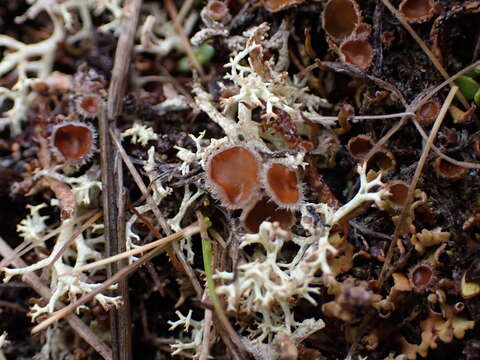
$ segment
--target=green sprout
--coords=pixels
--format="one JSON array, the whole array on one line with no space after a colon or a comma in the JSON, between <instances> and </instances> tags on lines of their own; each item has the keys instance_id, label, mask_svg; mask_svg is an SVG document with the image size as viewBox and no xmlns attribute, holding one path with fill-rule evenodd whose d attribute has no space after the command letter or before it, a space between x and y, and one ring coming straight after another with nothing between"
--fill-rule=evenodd
<instances>
[{"instance_id":1,"label":"green sprout","mask_svg":"<svg viewBox=\"0 0 480 360\"><path fill-rule=\"evenodd\" d=\"M456 85L458 86L465 97L469 102L473 100L476 104L480 106L480 83L473 78L480 76L480 68L476 68L468 72L464 75L459 77L455 80Z\"/></svg>"},{"instance_id":2,"label":"green sprout","mask_svg":"<svg viewBox=\"0 0 480 360\"><path fill-rule=\"evenodd\" d=\"M207 282L207 286L212 304L214 307L216 314L224 312L221 305L216 293L215 284L213 277L212 256L212 252L211 243L209 239L205 237L202 237L202 249L204 266L205 274ZM205 220L208 227L210 223L211 225L209 218L206 216Z\"/></svg>"},{"instance_id":3,"label":"green sprout","mask_svg":"<svg viewBox=\"0 0 480 360\"><path fill-rule=\"evenodd\" d=\"M209 63L212 59L215 53L214 47L207 43L204 43L198 48L194 50L194 55L200 65L203 66ZM177 64L177 69L181 72L186 73L190 73L192 67L187 56L183 56Z\"/></svg>"}]
</instances>

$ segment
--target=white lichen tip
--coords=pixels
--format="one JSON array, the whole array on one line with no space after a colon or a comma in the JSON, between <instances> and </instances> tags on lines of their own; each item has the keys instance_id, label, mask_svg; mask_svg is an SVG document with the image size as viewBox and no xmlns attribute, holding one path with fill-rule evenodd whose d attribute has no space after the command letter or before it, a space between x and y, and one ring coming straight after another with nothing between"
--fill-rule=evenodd
<instances>
[{"instance_id":1,"label":"white lichen tip","mask_svg":"<svg viewBox=\"0 0 480 360\"><path fill-rule=\"evenodd\" d=\"M134 145L140 143L143 147L147 146L148 142L158 139L158 134L156 134L152 128L138 123L134 123L132 127L122 132L122 138L131 137L131 141Z\"/></svg>"},{"instance_id":2,"label":"white lichen tip","mask_svg":"<svg viewBox=\"0 0 480 360\"><path fill-rule=\"evenodd\" d=\"M2 349L5 345L9 344L9 341L7 339L7 335L8 335L6 331L4 331L0 336L0 349Z\"/></svg>"},{"instance_id":3,"label":"white lichen tip","mask_svg":"<svg viewBox=\"0 0 480 360\"><path fill-rule=\"evenodd\" d=\"M143 8L149 14L141 25L139 32L139 44L135 45L134 50L137 52L143 52L155 54L161 58L169 54L171 51L176 50L183 53L185 49L181 37L178 33L172 21L168 21L167 13L160 6L158 2L151 2L145 4ZM199 17L197 11L191 11L182 24L182 28L187 36L191 33Z\"/></svg>"},{"instance_id":4,"label":"white lichen tip","mask_svg":"<svg viewBox=\"0 0 480 360\"><path fill-rule=\"evenodd\" d=\"M40 240L45 233L47 226L45 222L50 216L40 216L40 210L47 207L47 204L43 203L35 206L31 205L26 205L30 212L30 215L28 215L23 219L20 222L17 226L17 231L24 240L28 242L32 242Z\"/></svg>"},{"instance_id":5,"label":"white lichen tip","mask_svg":"<svg viewBox=\"0 0 480 360\"><path fill-rule=\"evenodd\" d=\"M170 345L173 350L172 355L177 355L182 354L197 360L200 353L203 339L203 334L204 320L198 321L192 319L192 310L189 310L187 316L182 315L180 311L176 311L176 315L180 318L176 321L167 321L170 326L169 330L171 331L182 325L183 327L183 332L190 332L190 336L182 336L181 339L177 339L175 343Z\"/></svg>"},{"instance_id":6,"label":"white lichen tip","mask_svg":"<svg viewBox=\"0 0 480 360\"><path fill-rule=\"evenodd\" d=\"M318 283L320 270L325 284L331 279L332 271L328 262L328 256L336 254L337 250L329 243L330 230L347 216L352 211L365 202L379 202L386 194L379 176L369 181L366 174L366 165L357 167L360 177L360 187L353 199L338 209L331 208L326 204L304 204L301 208L301 224L311 235L303 237L281 229L278 223L263 222L257 234L243 235L240 247L253 246L253 255L250 261L246 261L237 266L235 272L216 272L216 278L224 282L217 287L217 293L225 298L228 310L246 314L255 313L261 318L254 325L246 329L253 344L266 343L271 344L279 334L293 334L298 337L298 343L311 332L324 326L321 319L300 323L295 321L293 306L301 297L316 305L315 299L310 294L320 292ZM291 241L298 246L298 251L290 261L284 262L282 254L285 241Z\"/></svg>"}]
</instances>

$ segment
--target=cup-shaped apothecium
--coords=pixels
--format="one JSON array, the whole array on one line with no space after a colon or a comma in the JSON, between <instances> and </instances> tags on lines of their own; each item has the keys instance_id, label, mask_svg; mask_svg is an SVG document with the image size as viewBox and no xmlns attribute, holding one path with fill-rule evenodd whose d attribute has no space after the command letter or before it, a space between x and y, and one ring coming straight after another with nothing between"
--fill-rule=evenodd
<instances>
[{"instance_id":1,"label":"cup-shaped apothecium","mask_svg":"<svg viewBox=\"0 0 480 360\"><path fill-rule=\"evenodd\" d=\"M368 153L373 147L374 143L370 136L364 135L359 135L352 138L348 141L347 147L352 157L358 160L363 160Z\"/></svg>"},{"instance_id":2,"label":"cup-shaped apothecium","mask_svg":"<svg viewBox=\"0 0 480 360\"><path fill-rule=\"evenodd\" d=\"M243 225L248 232L257 233L261 224L263 221L278 222L283 229L288 230L293 225L295 218L293 212L286 209L280 209L273 201L266 197L264 197L253 205L247 208L242 212L241 219Z\"/></svg>"},{"instance_id":3,"label":"cup-shaped apothecium","mask_svg":"<svg viewBox=\"0 0 480 360\"><path fill-rule=\"evenodd\" d=\"M425 127L433 125L440 110L440 105L437 101L433 100L429 100L421 106L416 112L417 120L421 125Z\"/></svg>"},{"instance_id":4,"label":"cup-shaped apothecium","mask_svg":"<svg viewBox=\"0 0 480 360\"><path fill-rule=\"evenodd\" d=\"M266 164L263 174L263 184L267 193L279 207L290 209L295 208L302 200L302 192L301 185L299 181L297 171L292 169L281 163L277 162L271 162Z\"/></svg>"},{"instance_id":5,"label":"cup-shaped apothecium","mask_svg":"<svg viewBox=\"0 0 480 360\"><path fill-rule=\"evenodd\" d=\"M392 206L396 208L400 208L404 206L407 199L408 192L409 188L409 185L403 181L399 180L395 180L387 183L387 188L390 194L387 200Z\"/></svg>"},{"instance_id":6,"label":"cup-shaped apothecium","mask_svg":"<svg viewBox=\"0 0 480 360\"><path fill-rule=\"evenodd\" d=\"M388 173L394 170L396 165L396 160L394 155L391 151L384 147L382 147L374 154L368 159L367 164L367 169L372 169L376 171L381 171L384 173Z\"/></svg>"},{"instance_id":7,"label":"cup-shaped apothecium","mask_svg":"<svg viewBox=\"0 0 480 360\"><path fill-rule=\"evenodd\" d=\"M424 262L416 265L410 269L409 274L409 280L415 292L423 292L428 290L432 290L437 281L437 277L434 269L432 265L426 262Z\"/></svg>"},{"instance_id":8,"label":"cup-shaped apothecium","mask_svg":"<svg viewBox=\"0 0 480 360\"><path fill-rule=\"evenodd\" d=\"M433 15L435 9L435 5L433 0L404 0L400 5L399 9L401 14L405 17L408 22L413 23L420 23L429 20Z\"/></svg>"},{"instance_id":9,"label":"cup-shaped apothecium","mask_svg":"<svg viewBox=\"0 0 480 360\"><path fill-rule=\"evenodd\" d=\"M373 48L366 39L358 38L348 39L343 42L340 47L340 55L342 59L345 63L349 64L363 71L368 69L372 63L374 52Z\"/></svg>"},{"instance_id":10,"label":"cup-shaped apothecium","mask_svg":"<svg viewBox=\"0 0 480 360\"><path fill-rule=\"evenodd\" d=\"M442 178L453 181L458 180L464 177L468 173L468 169L454 164L442 158L437 158L434 164L434 169L437 175Z\"/></svg>"},{"instance_id":11,"label":"cup-shaped apothecium","mask_svg":"<svg viewBox=\"0 0 480 360\"><path fill-rule=\"evenodd\" d=\"M261 159L254 149L244 145L235 145L222 148L211 155L208 160L206 168L207 184L213 192L222 202L226 207L234 209L243 207L249 204L257 194L260 187L260 179Z\"/></svg>"},{"instance_id":12,"label":"cup-shaped apothecium","mask_svg":"<svg viewBox=\"0 0 480 360\"><path fill-rule=\"evenodd\" d=\"M341 41L350 36L361 22L361 17L358 5L355 0L330 0L325 7L322 16L324 29L329 36L335 40Z\"/></svg>"},{"instance_id":13,"label":"cup-shaped apothecium","mask_svg":"<svg viewBox=\"0 0 480 360\"><path fill-rule=\"evenodd\" d=\"M303 0L262 0L263 5L268 11L273 12L278 12L296 5L298 5L305 1Z\"/></svg>"},{"instance_id":14,"label":"cup-shaped apothecium","mask_svg":"<svg viewBox=\"0 0 480 360\"><path fill-rule=\"evenodd\" d=\"M90 95L81 95L77 98L75 102L76 108L77 113L82 116L86 118L91 118L96 117L100 114L101 104L102 100L100 96L94 94Z\"/></svg>"},{"instance_id":15,"label":"cup-shaped apothecium","mask_svg":"<svg viewBox=\"0 0 480 360\"><path fill-rule=\"evenodd\" d=\"M51 137L51 147L53 152L58 159L70 165L81 165L90 159L93 154L95 148L96 132L92 125L77 121L66 121L56 125L53 129Z\"/></svg>"}]
</instances>

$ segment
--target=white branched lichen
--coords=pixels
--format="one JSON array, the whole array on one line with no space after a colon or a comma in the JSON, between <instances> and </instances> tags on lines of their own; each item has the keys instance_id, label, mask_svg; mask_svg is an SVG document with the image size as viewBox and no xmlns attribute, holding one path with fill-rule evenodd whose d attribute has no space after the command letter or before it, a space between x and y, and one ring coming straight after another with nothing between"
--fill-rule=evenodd
<instances>
[{"instance_id":1,"label":"white branched lichen","mask_svg":"<svg viewBox=\"0 0 480 360\"><path fill-rule=\"evenodd\" d=\"M47 204L43 203L35 206L31 205L26 205L30 212L30 215L28 215L23 219L20 222L17 226L17 231L22 238L27 242L31 242L38 241L42 238L45 233L47 226L45 222L50 216L40 216L40 210L47 207Z\"/></svg>"},{"instance_id":2,"label":"white branched lichen","mask_svg":"<svg viewBox=\"0 0 480 360\"><path fill-rule=\"evenodd\" d=\"M8 336L7 332L4 331L0 336L0 349L2 349L7 343L8 345L7 334Z\"/></svg>"},{"instance_id":3,"label":"white branched lichen","mask_svg":"<svg viewBox=\"0 0 480 360\"><path fill-rule=\"evenodd\" d=\"M45 333L45 343L39 353L36 354L33 358L33 360L45 360L56 359L73 360L74 358L69 349L67 332L65 332L63 328L58 327L47 329Z\"/></svg>"},{"instance_id":4,"label":"white branched lichen","mask_svg":"<svg viewBox=\"0 0 480 360\"><path fill-rule=\"evenodd\" d=\"M59 42L64 38L65 34L61 21L53 14L49 12L53 25L53 33L46 39L36 43L28 44L23 43L6 35L0 35L0 47L4 47L8 50L6 50L3 57L0 61L0 78L12 70L17 70L17 82L9 89L4 87L0 87L0 105L9 100L14 104L9 110L5 112L0 120L0 131L9 124L11 135L17 135L21 130L21 122L25 120L28 104L31 99L29 86L33 78L27 76L26 73L34 74L34 77L42 79L47 77L51 72L56 51Z\"/></svg>"},{"instance_id":5,"label":"white branched lichen","mask_svg":"<svg viewBox=\"0 0 480 360\"><path fill-rule=\"evenodd\" d=\"M176 343L170 345L173 350L172 355L180 355L180 354L188 356L194 359L198 359L203 338L203 334L204 320L199 321L192 319L192 310L190 310L186 317L180 311L176 311L176 315L180 318L176 321L167 321L170 326L169 330L175 330L177 327L182 326L185 333L190 333L190 335L179 340L177 338Z\"/></svg>"},{"instance_id":6,"label":"white branched lichen","mask_svg":"<svg viewBox=\"0 0 480 360\"><path fill-rule=\"evenodd\" d=\"M76 230L74 223L76 219L68 219L63 222L61 231L49 256L33 264L23 268L5 268L1 269L5 274L4 282L8 282L13 276L20 275L36 271L53 264L51 283L52 295L47 305L42 307L37 304L32 307L30 312L33 321L40 315L53 312L56 301L61 299L65 294L72 301L81 296L88 293L101 286L101 283L91 283L86 276L66 275L62 275L84 265L91 260L100 260L101 254L93 249L94 245L103 242L103 237L85 239L81 233L74 239L75 251L70 249L53 262L65 245L69 242ZM94 297L100 304L106 308L113 306L119 306L122 300L118 297L111 297L99 294ZM73 267L67 264L72 261L73 257ZM33 231L28 229L27 234Z\"/></svg>"},{"instance_id":7,"label":"white branched lichen","mask_svg":"<svg viewBox=\"0 0 480 360\"><path fill-rule=\"evenodd\" d=\"M365 174L366 165L358 167L361 185L358 192L353 199L340 208L336 210L324 204L305 204L302 208L302 224L311 234L307 237L302 237L281 229L278 223L263 222L258 233L245 235L242 239L241 248L256 245L252 260L239 265L235 272L220 272L215 275L226 283L217 287L218 294L225 297L228 310L249 314L254 313L261 315L262 319L251 328L246 329L250 334L249 338L257 342L271 343L276 335L282 333L292 334L302 325L294 320L292 305L299 299L304 298L313 304L317 304L310 294L319 292L320 288L316 284L316 275L321 272L324 282L328 282L331 272L328 262L328 254L336 254L336 250L329 242L330 230L351 212L366 202L379 202L388 194L378 176L369 182ZM294 257L287 262L281 260L282 248L286 241L293 241L299 248Z\"/></svg>"},{"instance_id":8,"label":"white branched lichen","mask_svg":"<svg viewBox=\"0 0 480 360\"><path fill-rule=\"evenodd\" d=\"M138 123L134 123L133 126L122 132L122 138L131 137L130 141L134 144L140 143L144 148L148 143L150 141L158 139L158 135L154 132L152 128Z\"/></svg>"},{"instance_id":9,"label":"white branched lichen","mask_svg":"<svg viewBox=\"0 0 480 360\"><path fill-rule=\"evenodd\" d=\"M168 21L166 12L160 8L159 3L153 2L144 5L144 11L148 14L140 28L140 44L134 46L135 52L145 52L154 54L160 57L168 55L171 51L176 50L180 52L184 52L184 46L182 43L181 37L178 33L172 21ZM198 19L198 14L192 11L188 17L183 22L183 29L187 35L191 32Z\"/></svg>"},{"instance_id":10,"label":"white branched lichen","mask_svg":"<svg viewBox=\"0 0 480 360\"><path fill-rule=\"evenodd\" d=\"M42 12L47 12L52 22L53 31L48 38L35 43L27 44L6 35L0 35L0 46L6 49L0 62L0 78L11 71L17 71L17 82L10 88L0 87L0 105L11 100L12 106L0 116L0 131L9 126L11 135L18 135L21 131L21 123L26 120L27 109L33 94L30 89L30 84L35 80L44 80L51 74L58 46L64 40L70 43L90 38L95 29L91 17L92 10L98 15L108 9L112 16L112 22L104 25L109 28L118 23L122 15L121 6L121 0L104 0L100 1L92 0L32 0L28 2L33 5L22 16L15 18L16 22L22 22L35 17ZM81 23L79 31L76 27L74 14L78 14Z\"/></svg>"}]
</instances>

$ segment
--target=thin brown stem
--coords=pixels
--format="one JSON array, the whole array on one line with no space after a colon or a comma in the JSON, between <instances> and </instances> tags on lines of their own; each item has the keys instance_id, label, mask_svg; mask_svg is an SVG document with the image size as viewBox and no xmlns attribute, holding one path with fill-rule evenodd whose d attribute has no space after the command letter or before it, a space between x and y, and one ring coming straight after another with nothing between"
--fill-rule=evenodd
<instances>
[{"instance_id":1,"label":"thin brown stem","mask_svg":"<svg viewBox=\"0 0 480 360\"><path fill-rule=\"evenodd\" d=\"M103 215L102 212L97 212L76 231L74 233L67 242L60 250L55 256L48 266L42 271L41 279L44 280L53 267L55 263L62 255L72 244L76 239L80 235L94 223Z\"/></svg>"},{"instance_id":2,"label":"thin brown stem","mask_svg":"<svg viewBox=\"0 0 480 360\"><path fill-rule=\"evenodd\" d=\"M32 249L36 246L41 244L47 240L57 235L67 226L74 225L83 221L94 215L96 210L93 210L73 220L73 223L64 223L40 239L30 243L26 242L23 242L13 250L14 252L11 257L5 258L0 263L0 268L8 266L12 262L14 258L23 256L26 253Z\"/></svg>"},{"instance_id":3,"label":"thin brown stem","mask_svg":"<svg viewBox=\"0 0 480 360\"><path fill-rule=\"evenodd\" d=\"M402 14L393 6L389 0L382 0L383 4L387 7L398 20L407 31L413 38L428 57L434 66L437 70L445 79L449 79L449 75L443 66L438 59L428 47L425 43L415 31ZM469 105L467 101L461 92L456 95L464 107L468 109ZM452 87L455 85L451 85Z\"/></svg>"},{"instance_id":4,"label":"thin brown stem","mask_svg":"<svg viewBox=\"0 0 480 360\"><path fill-rule=\"evenodd\" d=\"M117 148L120 155L137 185L142 193L162 228L165 234L169 235L172 233L165 219L151 196L140 175L123 148L117 135L112 130L111 135L112 139ZM172 247L175 253L175 256L181 264L184 273L186 273L198 297L200 298L203 290L192 268L185 258L177 243L173 243Z\"/></svg>"},{"instance_id":5,"label":"thin brown stem","mask_svg":"<svg viewBox=\"0 0 480 360\"><path fill-rule=\"evenodd\" d=\"M172 0L165 0L164 4L177 32L180 36L180 38L188 57L190 62L195 68L202 77L204 74L203 70L197 60L195 56L189 40L186 35L182 25L179 18L177 8Z\"/></svg>"},{"instance_id":6,"label":"thin brown stem","mask_svg":"<svg viewBox=\"0 0 480 360\"><path fill-rule=\"evenodd\" d=\"M191 236L199 232L199 228L197 223L193 223L193 224L183 229L176 233L170 235L166 237L131 250L120 253L113 256L84 265L64 274L59 274L59 276L71 275L76 274L104 265L108 264L140 254L153 249L157 247L164 247L168 245L172 242L182 237L187 236Z\"/></svg>"},{"instance_id":7,"label":"thin brown stem","mask_svg":"<svg viewBox=\"0 0 480 360\"><path fill-rule=\"evenodd\" d=\"M83 296L76 301L56 312L50 317L33 328L31 332L34 334L45 329L49 326L70 314L80 306L86 303L92 299L98 294L104 291L114 284L120 281L136 270L146 262L149 261L164 250L161 246L152 250L148 253L132 264L126 267L124 267L115 274L106 280L102 285L91 292Z\"/></svg>"},{"instance_id":8,"label":"thin brown stem","mask_svg":"<svg viewBox=\"0 0 480 360\"><path fill-rule=\"evenodd\" d=\"M68 314L65 318L74 331L81 337L106 360L112 360L112 351L93 331L74 314ZM40 279L35 273L31 272L23 275L23 280L27 283L41 296L47 301L51 298L51 294L50 290ZM23 260L15 256L14 252L2 238L0 238L0 254L4 257L13 257L13 265L18 268L26 267L27 265ZM54 308L59 309L65 305L57 301Z\"/></svg>"},{"instance_id":9,"label":"thin brown stem","mask_svg":"<svg viewBox=\"0 0 480 360\"><path fill-rule=\"evenodd\" d=\"M421 155L411 182L409 186L407 197L403 207L397 224L395 228L394 234L387 253L385 261L383 265L377 285L381 287L386 279L387 279L388 269L391 263L395 247L396 244L402 231L403 224L406 220L410 209L415 189L419 180L426 161L428 157L432 144L447 112L450 105L458 90L458 86L453 86L448 95L437 117Z\"/></svg>"},{"instance_id":10,"label":"thin brown stem","mask_svg":"<svg viewBox=\"0 0 480 360\"><path fill-rule=\"evenodd\" d=\"M121 30L117 45L108 96L107 110L99 121L100 148L102 175L105 234L107 255L109 256L123 252L126 248L125 237L125 213L123 185L123 174L122 163L112 142L109 132L116 127L116 122L122 111L125 92L128 80L129 68L139 16L143 0L126 0L122 9L122 19ZM126 276L118 283L118 292L122 297L124 304L121 308L113 310L110 315L113 356L114 360L132 360L130 307L128 283ZM106 269L109 276L123 268L128 264L124 262L114 263Z\"/></svg>"}]
</instances>

